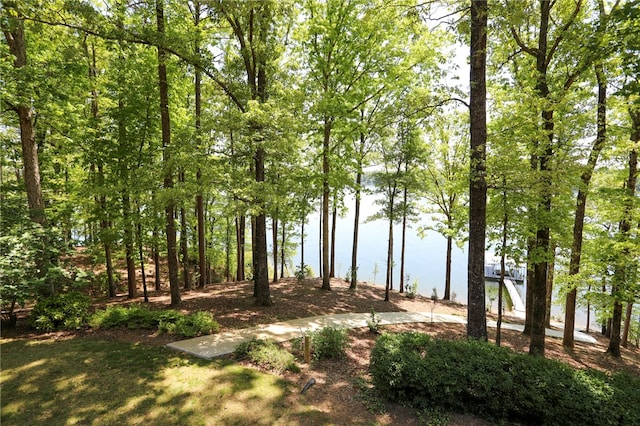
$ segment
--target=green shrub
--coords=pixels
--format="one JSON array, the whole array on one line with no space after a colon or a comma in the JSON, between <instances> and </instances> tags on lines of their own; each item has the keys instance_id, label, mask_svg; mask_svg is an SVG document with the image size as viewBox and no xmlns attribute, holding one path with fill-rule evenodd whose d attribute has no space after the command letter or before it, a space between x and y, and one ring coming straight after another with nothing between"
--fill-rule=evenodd
<instances>
[{"instance_id":1,"label":"green shrub","mask_svg":"<svg viewBox=\"0 0 640 426\"><path fill-rule=\"evenodd\" d=\"M108 307L104 310L98 310L92 316L89 323L92 327L99 328L103 328L126 327L132 329L156 329L162 321L175 322L184 315L174 310L151 310L146 305L134 304L129 306L112 306Z\"/></svg>"},{"instance_id":2,"label":"green shrub","mask_svg":"<svg viewBox=\"0 0 640 426\"><path fill-rule=\"evenodd\" d=\"M177 320L170 318L161 319L159 323L158 329L160 333L174 334L184 337L192 337L209 334L213 334L219 332L219 325L214 319L212 315L208 312L204 312L200 311L190 315L177 317Z\"/></svg>"},{"instance_id":3,"label":"green shrub","mask_svg":"<svg viewBox=\"0 0 640 426\"><path fill-rule=\"evenodd\" d=\"M193 314L186 315L174 310L151 310L146 305L135 304L126 307L118 306L113 306L103 310L96 311L92 316L89 323L92 327L101 328L126 327L132 329L158 329L160 333L174 334L184 337L192 337L207 334L212 334L219 331L219 325L208 312L197 312Z\"/></svg>"},{"instance_id":4,"label":"green shrub","mask_svg":"<svg viewBox=\"0 0 640 426\"><path fill-rule=\"evenodd\" d=\"M311 334L311 345L313 349L313 355L316 360L328 358L338 358L344 356L346 351L348 340L346 329L331 326L327 326Z\"/></svg>"},{"instance_id":5,"label":"green shrub","mask_svg":"<svg viewBox=\"0 0 640 426\"><path fill-rule=\"evenodd\" d=\"M254 338L252 340L240 343L234 351L234 357L241 360L246 359L264 368L280 373L286 370L297 372L301 371L296 364L294 355L288 352L272 342Z\"/></svg>"},{"instance_id":6,"label":"green shrub","mask_svg":"<svg viewBox=\"0 0 640 426\"><path fill-rule=\"evenodd\" d=\"M75 292L71 292L43 298L39 300L34 307L30 316L30 322L32 326L41 331L68 330L73 330L82 327L86 322L89 315L90 300L88 296Z\"/></svg>"},{"instance_id":7,"label":"green shrub","mask_svg":"<svg viewBox=\"0 0 640 426\"><path fill-rule=\"evenodd\" d=\"M432 340L428 336L415 333L381 335L372 351L370 370L373 382L377 389L388 398L422 410L436 407L451 411L468 412L491 419L517 421L534 424L640 424L640 392L640 379L624 374L609 375L591 370L576 370L558 361L521 354L483 342L467 341Z\"/></svg>"}]
</instances>

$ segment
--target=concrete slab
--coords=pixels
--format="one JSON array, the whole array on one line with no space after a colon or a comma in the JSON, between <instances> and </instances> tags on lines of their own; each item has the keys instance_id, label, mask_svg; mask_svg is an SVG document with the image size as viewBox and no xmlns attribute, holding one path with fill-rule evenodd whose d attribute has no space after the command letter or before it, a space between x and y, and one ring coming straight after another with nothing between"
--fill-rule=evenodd
<instances>
[{"instance_id":1,"label":"concrete slab","mask_svg":"<svg viewBox=\"0 0 640 426\"><path fill-rule=\"evenodd\" d=\"M318 330L328 326L351 328L367 327L367 321L371 319L371 313L348 313L310 317L281 322L243 329L233 330L213 335L208 335L171 343L167 347L194 355L201 358L210 359L232 353L237 345L253 338L281 342L304 336L306 333ZM454 315L425 312L381 312L376 314L380 325L386 325L404 323L426 323L433 322L466 324L466 318ZM574 335L576 341L591 343L597 342L590 336L576 331ZM522 331L524 327L516 324L503 323L501 328ZM562 332L555 330L547 329L547 336L562 338ZM487 325L495 328L497 323L488 320Z\"/></svg>"}]
</instances>

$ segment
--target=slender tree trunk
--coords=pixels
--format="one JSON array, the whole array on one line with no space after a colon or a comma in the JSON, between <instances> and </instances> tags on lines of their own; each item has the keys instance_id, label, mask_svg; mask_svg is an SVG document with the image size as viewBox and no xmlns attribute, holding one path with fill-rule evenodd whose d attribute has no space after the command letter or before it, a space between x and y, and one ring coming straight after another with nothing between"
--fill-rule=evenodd
<instances>
[{"instance_id":1,"label":"slender tree trunk","mask_svg":"<svg viewBox=\"0 0 640 426\"><path fill-rule=\"evenodd\" d=\"M319 258L318 256L319 262L319 275L322 279L324 271L323 264L323 237L322 239L323 231L323 222L324 224L323 217L323 210L321 207L320 211L319 224L319 237L318 242Z\"/></svg>"},{"instance_id":2,"label":"slender tree trunk","mask_svg":"<svg viewBox=\"0 0 640 426\"><path fill-rule=\"evenodd\" d=\"M452 263L452 247L453 239L450 235L447 238L446 260L445 283L445 288L443 300L450 300L451 281Z\"/></svg>"},{"instance_id":3,"label":"slender tree trunk","mask_svg":"<svg viewBox=\"0 0 640 426\"><path fill-rule=\"evenodd\" d=\"M189 270L188 236L186 214L186 210L183 205L180 208L180 248L182 264L183 286L185 290L191 290L191 282ZM181 170L179 174L179 181L184 184L185 180L185 176L184 171Z\"/></svg>"},{"instance_id":4,"label":"slender tree trunk","mask_svg":"<svg viewBox=\"0 0 640 426\"><path fill-rule=\"evenodd\" d=\"M330 278L335 278L335 267L336 233L337 211L337 195L334 195L332 215L331 237L330 250Z\"/></svg>"},{"instance_id":5,"label":"slender tree trunk","mask_svg":"<svg viewBox=\"0 0 640 426\"><path fill-rule=\"evenodd\" d=\"M332 125L332 121L326 116L324 122L322 159L323 173L322 215L322 288L324 290L331 290L330 281L329 248L329 199L330 191L329 180L330 164L329 160L330 146L330 137Z\"/></svg>"},{"instance_id":6,"label":"slender tree trunk","mask_svg":"<svg viewBox=\"0 0 640 426\"><path fill-rule=\"evenodd\" d=\"M171 140L171 131L169 111L167 71L166 66L166 53L164 49L160 47L157 49L160 104L161 122L163 153L163 163L167 165L164 177L164 188L168 190L174 187L172 167L168 166L171 164L170 148ZM170 290L171 292L171 306L179 306L181 303L180 286L178 275L178 263L176 245L175 210L175 202L170 197L165 204L165 212L167 247ZM156 12L157 30L162 40L165 33L164 0L156 0Z\"/></svg>"},{"instance_id":7,"label":"slender tree trunk","mask_svg":"<svg viewBox=\"0 0 640 426\"><path fill-rule=\"evenodd\" d=\"M486 225L486 147L487 139L486 116L486 56L487 34L487 19L488 11L487 2L482 0L471 0L470 78L470 181L469 204L469 244L468 267L468 315L467 336L476 339L487 340L484 269Z\"/></svg>"},{"instance_id":8,"label":"slender tree trunk","mask_svg":"<svg viewBox=\"0 0 640 426\"><path fill-rule=\"evenodd\" d=\"M581 186L578 192L576 204L576 210L573 228L573 239L570 257L569 275L574 276L579 274L582 249L584 221L586 214L586 207L587 195L592 175L600 154L606 143L606 118L607 84L602 63L598 63L595 68L598 86L597 129L597 136L589 156L588 162L581 176ZM565 305L565 324L563 338L564 347L573 349L574 345L575 313L577 294L577 288L573 287L567 295ZM587 330L589 325L587 321Z\"/></svg>"},{"instance_id":9,"label":"slender tree trunk","mask_svg":"<svg viewBox=\"0 0 640 426\"><path fill-rule=\"evenodd\" d=\"M633 304L634 303L630 302L627 305L626 314L625 316L624 327L622 335L621 345L626 348L628 347L628 339L631 322L632 313L633 309Z\"/></svg>"},{"instance_id":10,"label":"slender tree trunk","mask_svg":"<svg viewBox=\"0 0 640 426\"><path fill-rule=\"evenodd\" d=\"M246 220L245 216L237 216L236 219L236 238L237 246L236 261L237 259L236 268L236 281L245 281L244 267L245 261L244 257L245 247L245 240Z\"/></svg>"},{"instance_id":11,"label":"slender tree trunk","mask_svg":"<svg viewBox=\"0 0 640 426\"><path fill-rule=\"evenodd\" d=\"M301 243L301 258L300 269L303 274L305 270L304 253L305 255L305 243L304 245L305 237L305 229L306 215L303 215L301 222L301 237L300 235Z\"/></svg>"},{"instance_id":12,"label":"slender tree trunk","mask_svg":"<svg viewBox=\"0 0 640 426\"><path fill-rule=\"evenodd\" d=\"M532 257L533 259L535 248L535 239L531 237L527 239L527 266L526 273L525 318L525 322L523 334L530 336L531 334L531 324L533 301L533 283L535 274Z\"/></svg>"},{"instance_id":13,"label":"slender tree trunk","mask_svg":"<svg viewBox=\"0 0 640 426\"><path fill-rule=\"evenodd\" d=\"M206 284L206 251L204 207L203 196L203 186L201 169L199 167L196 174L197 186L196 204L197 228L198 250L198 266L199 276L197 288L203 289ZM194 83L195 101L195 129L196 143L199 149L202 141L201 130L201 116L202 106L201 95L202 89L201 85L202 73L199 67L195 67L194 74L195 79ZM194 8L194 24L198 28L201 20L201 5L200 1L195 1ZM194 49L196 57L200 57L200 40L196 34L195 49Z\"/></svg>"},{"instance_id":14,"label":"slender tree trunk","mask_svg":"<svg viewBox=\"0 0 640 426\"><path fill-rule=\"evenodd\" d=\"M286 257L286 227L287 223L283 221L282 226L282 232L281 237L282 235L281 244L281 251L280 272L280 278L284 278L284 273Z\"/></svg>"},{"instance_id":15,"label":"slender tree trunk","mask_svg":"<svg viewBox=\"0 0 640 426\"><path fill-rule=\"evenodd\" d=\"M502 194L503 209L502 232L502 242L501 265L500 277L498 293L498 315L496 331L496 345L501 346L501 329L503 314L503 290L505 286L505 276L506 264L505 260L506 256L507 237L509 217L507 211L507 202L506 179L506 175L503 178L503 184L504 188Z\"/></svg>"},{"instance_id":16,"label":"slender tree trunk","mask_svg":"<svg viewBox=\"0 0 640 426\"><path fill-rule=\"evenodd\" d=\"M274 217L272 220L272 231L273 253L273 283L277 283L278 279L278 220ZM276 218L277 216L277 209L276 211Z\"/></svg>"},{"instance_id":17,"label":"slender tree trunk","mask_svg":"<svg viewBox=\"0 0 640 426\"><path fill-rule=\"evenodd\" d=\"M358 269L357 258L358 247L359 231L360 203L361 205L361 184L362 174L360 170L361 166L360 164L359 169L356 175L355 205L354 210L354 225L352 249L351 262L350 290L356 290L357 286ZM364 137L361 133L361 140Z\"/></svg>"},{"instance_id":18,"label":"slender tree trunk","mask_svg":"<svg viewBox=\"0 0 640 426\"><path fill-rule=\"evenodd\" d=\"M620 254L622 258L618 260L615 268L611 293L614 299L614 304L613 315L611 323L611 331L610 340L607 352L615 357L620 357L621 332L623 293L629 277L636 275L632 268L638 268L634 263L630 262L626 259L629 255L629 248L624 248ZM627 241L630 235L632 215L634 205L635 191L637 183L638 167L638 154L635 148L632 148L629 153L629 158L628 162L629 170L626 185L626 197L623 210L623 217L619 226L620 240ZM635 143L640 142L640 109L634 110L630 108L629 111L633 124L631 136L631 141Z\"/></svg>"},{"instance_id":19,"label":"slender tree trunk","mask_svg":"<svg viewBox=\"0 0 640 426\"><path fill-rule=\"evenodd\" d=\"M138 250L140 265L141 275L143 287L143 292L144 302L147 303L149 302L148 295L148 289L146 281L146 276L144 260L143 251L143 242L141 216L140 207L138 201L136 201L137 222L136 227L136 236L138 244Z\"/></svg>"},{"instance_id":20,"label":"slender tree trunk","mask_svg":"<svg viewBox=\"0 0 640 426\"><path fill-rule=\"evenodd\" d=\"M399 284L399 293L404 293L405 281L405 263L406 241L407 216L408 210L407 204L408 200L408 191L406 187L403 190L403 209L402 226L401 249L400 281ZM405 173L409 172L408 171L405 163Z\"/></svg>"},{"instance_id":21,"label":"slender tree trunk","mask_svg":"<svg viewBox=\"0 0 640 426\"><path fill-rule=\"evenodd\" d=\"M556 249L556 245L555 241L551 243L551 258L548 264L547 282L546 291L546 309L545 326L551 328L551 315L552 297L554 280Z\"/></svg>"},{"instance_id":22,"label":"slender tree trunk","mask_svg":"<svg viewBox=\"0 0 640 426\"><path fill-rule=\"evenodd\" d=\"M385 297L384 301L390 301L390 291L392 288L393 261L393 209L391 210L389 221L388 247L387 258L386 280L385 289Z\"/></svg>"},{"instance_id":23,"label":"slender tree trunk","mask_svg":"<svg viewBox=\"0 0 640 426\"><path fill-rule=\"evenodd\" d=\"M161 273L160 256L159 252L160 250L158 240L159 242L159 233L158 229L155 224L152 232L153 240L153 253L154 271L155 289L156 293L161 291Z\"/></svg>"},{"instance_id":24,"label":"slender tree trunk","mask_svg":"<svg viewBox=\"0 0 640 426\"><path fill-rule=\"evenodd\" d=\"M225 253L225 278L226 282L231 282L231 232L230 228L231 228L229 217L227 215L225 222L226 222L225 226L226 230L225 241L226 248Z\"/></svg>"},{"instance_id":25,"label":"slender tree trunk","mask_svg":"<svg viewBox=\"0 0 640 426\"><path fill-rule=\"evenodd\" d=\"M125 190L122 196L122 207L124 226L124 237L126 260L127 270L128 298L133 298L137 297L137 289L134 246L133 237L131 206L130 198L128 192Z\"/></svg>"}]
</instances>

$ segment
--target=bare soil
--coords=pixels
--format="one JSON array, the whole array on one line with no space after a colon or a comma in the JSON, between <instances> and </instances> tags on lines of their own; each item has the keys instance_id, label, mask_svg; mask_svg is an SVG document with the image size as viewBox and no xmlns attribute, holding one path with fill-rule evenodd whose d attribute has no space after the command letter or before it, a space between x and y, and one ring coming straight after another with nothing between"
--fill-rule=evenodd
<instances>
[{"instance_id":1,"label":"bare soil","mask_svg":"<svg viewBox=\"0 0 640 426\"><path fill-rule=\"evenodd\" d=\"M301 285L293 278L285 278L271 285L272 307L259 307L254 305L253 284L249 281L212 284L201 290L183 290L180 310L184 312L207 311L212 313L224 331L291 319L327 314L355 312L362 313L400 311L412 311L457 314L466 317L466 307L452 302L434 301L418 295L414 298L392 291L388 302L384 302L384 288L360 282L356 291L349 290L349 283L337 278L331 281L332 291L320 290L320 279L308 279ZM317 383L303 394L296 394L292 397L313 405L328 415L334 424L421 424L416 412L396 404L383 405L384 411L377 410L375 398L363 397L363 384L368 382L369 355L377 337L366 328L353 330L349 334L350 344L345 358L301 365L301 373L286 372L283 376L301 389L313 377ZM608 371L624 370L640 376L640 350L636 348L622 348L622 358L616 359L606 354L607 340L598 334L593 334L598 343L592 345L577 342L573 351L565 351L559 339L546 338L546 356L569 364L577 368L591 368ZM173 336L162 335L146 330L85 330L77 332L61 332L53 335L58 338L82 337L119 340L150 345L164 345L177 339ZM381 329L389 331L421 331L439 338L460 339L465 337L466 327L458 324L422 323L387 326ZM502 345L521 352L528 352L528 337L519 332L502 330ZM153 292L148 293L151 308L163 309L170 305L169 291ZM477 418L449 413L450 425L484 425L489 423ZM128 300L125 294L113 299L96 301L95 308L102 308L108 305L142 303L142 297ZM27 337L38 337L22 325L14 330L2 330L7 338L7 333ZM489 339L494 343L496 330L489 328ZM507 316L503 321L516 323L522 320Z\"/></svg>"}]
</instances>

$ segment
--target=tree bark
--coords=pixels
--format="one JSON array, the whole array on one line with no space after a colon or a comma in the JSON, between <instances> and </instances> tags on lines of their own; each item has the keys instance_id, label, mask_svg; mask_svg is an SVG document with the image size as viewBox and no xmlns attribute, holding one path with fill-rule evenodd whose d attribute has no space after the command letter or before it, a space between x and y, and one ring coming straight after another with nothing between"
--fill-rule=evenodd
<instances>
[{"instance_id":1,"label":"tree bark","mask_svg":"<svg viewBox=\"0 0 640 426\"><path fill-rule=\"evenodd\" d=\"M610 340L607 352L615 357L620 357L622 311L623 298L622 293L629 277L636 274L630 268L638 268L635 264L626 260L629 255L629 247L622 249L621 258L617 262L614 273L611 293L614 299L614 303L613 316L611 322L611 331ZM628 165L629 169L628 176L626 183L626 197L624 202L623 217L620 223L619 228L620 240L625 241L629 240L630 233L638 171L638 154L635 148L632 148L629 153ZM632 121L632 126L631 141L635 143L640 142L640 109L635 110L630 107L629 111Z\"/></svg>"},{"instance_id":2,"label":"tree bark","mask_svg":"<svg viewBox=\"0 0 640 426\"><path fill-rule=\"evenodd\" d=\"M280 270L280 278L284 278L284 272L286 260L286 227L287 223L283 222L281 227L282 231L281 236L282 236L281 243L281 249Z\"/></svg>"},{"instance_id":3,"label":"tree bark","mask_svg":"<svg viewBox=\"0 0 640 426\"><path fill-rule=\"evenodd\" d=\"M188 236L186 214L186 210L182 204L180 210L180 246L183 281L183 286L185 290L190 290L192 286L190 277L189 266L188 240ZM185 176L184 171L180 170L179 177L180 182L184 184L185 180Z\"/></svg>"},{"instance_id":4,"label":"tree bark","mask_svg":"<svg viewBox=\"0 0 640 426\"><path fill-rule=\"evenodd\" d=\"M630 301L627 305L626 313L625 317L623 333L622 332L621 346L622 346L626 348L628 347L628 338L631 322L632 313L633 309L633 303L631 302Z\"/></svg>"},{"instance_id":5,"label":"tree bark","mask_svg":"<svg viewBox=\"0 0 640 426\"><path fill-rule=\"evenodd\" d=\"M322 290L331 290L330 281L329 248L329 199L330 191L329 180L330 164L329 160L330 144L330 138L332 122L328 117L325 117L323 135L323 149L322 153L323 181L322 206L322 254L321 258L322 266Z\"/></svg>"},{"instance_id":6,"label":"tree bark","mask_svg":"<svg viewBox=\"0 0 640 426\"><path fill-rule=\"evenodd\" d=\"M470 76L470 160L469 231L468 276L468 315L467 336L474 339L487 340L484 269L486 226L486 145L487 139L486 116L486 56L487 34L487 17L488 13L487 2L482 0L471 0L471 7Z\"/></svg>"},{"instance_id":7,"label":"tree bark","mask_svg":"<svg viewBox=\"0 0 640 426\"><path fill-rule=\"evenodd\" d=\"M244 257L245 245L245 240L246 220L245 216L241 215L236 217L236 243L237 247L236 260L237 260L236 267L236 281L245 281L244 266L245 261Z\"/></svg>"},{"instance_id":8,"label":"tree bark","mask_svg":"<svg viewBox=\"0 0 640 426\"><path fill-rule=\"evenodd\" d=\"M597 135L586 166L581 176L581 186L578 192L576 203L576 210L573 229L573 239L570 257L569 276L576 276L580 270L583 237L584 221L586 214L586 204L589 185L600 154L606 143L606 136L607 84L602 63L598 63L595 68L598 86L597 127ZM577 289L575 285L567 295L565 305L565 324L563 336L563 346L572 349L574 345L575 313L577 294Z\"/></svg>"},{"instance_id":9,"label":"tree bark","mask_svg":"<svg viewBox=\"0 0 640 426\"><path fill-rule=\"evenodd\" d=\"M41 225L45 225L45 212L41 184L38 153L35 130L36 122L36 115L35 110L31 105L22 104L10 106L18 114L24 172L23 176L25 182L30 220ZM2 23L2 28L11 53L14 57L13 67L19 69L27 66L27 54L24 29L24 21L20 18L9 17L6 24ZM28 83L20 81L20 85L23 97L28 94L28 89L24 86Z\"/></svg>"},{"instance_id":10,"label":"tree bark","mask_svg":"<svg viewBox=\"0 0 640 426\"><path fill-rule=\"evenodd\" d=\"M164 178L164 188L168 190L174 187L173 180L173 173L170 161L171 157L169 148L171 143L171 131L169 111L167 71L166 64L166 51L159 46L157 50L161 122L163 154L163 161L166 166ZM181 304L180 286L178 274L179 267L178 263L176 245L175 208L175 202L170 198L166 201L165 208L165 213L167 248L170 290L171 294L171 306L177 307ZM156 16L157 30L161 38L164 38L165 30L164 5L162 0L156 0Z\"/></svg>"},{"instance_id":11,"label":"tree bark","mask_svg":"<svg viewBox=\"0 0 640 426\"><path fill-rule=\"evenodd\" d=\"M360 206L361 202L361 184L362 174L360 170L361 164L358 165L359 169L356 174L355 204L354 209L354 226L352 247L350 275L350 290L357 290L358 269L357 258L358 249L359 229ZM361 133L361 141L363 137Z\"/></svg>"},{"instance_id":12,"label":"tree bark","mask_svg":"<svg viewBox=\"0 0 640 426\"><path fill-rule=\"evenodd\" d=\"M445 288L444 293L443 300L450 300L451 281L452 263L452 246L453 238L450 236L448 236L447 239L446 257L445 284Z\"/></svg>"},{"instance_id":13,"label":"tree bark","mask_svg":"<svg viewBox=\"0 0 640 426\"><path fill-rule=\"evenodd\" d=\"M137 287L135 261L135 256L133 236L133 229L130 198L127 190L124 190L122 197L122 209L124 225L124 238L127 272L128 294L128 298L137 298Z\"/></svg>"},{"instance_id":14,"label":"tree bark","mask_svg":"<svg viewBox=\"0 0 640 426\"><path fill-rule=\"evenodd\" d=\"M278 280L278 222L277 218L272 218L272 230L273 252L273 283L276 283ZM276 214L277 217L277 211Z\"/></svg>"},{"instance_id":15,"label":"tree bark","mask_svg":"<svg viewBox=\"0 0 640 426\"><path fill-rule=\"evenodd\" d=\"M331 238L330 251L330 278L335 278L335 249L336 233L337 211L337 194L335 197L334 195L332 214Z\"/></svg>"},{"instance_id":16,"label":"tree bark","mask_svg":"<svg viewBox=\"0 0 640 426\"><path fill-rule=\"evenodd\" d=\"M400 273L399 293L404 293L405 267L406 238L407 218L407 201L408 191L406 187L403 190L403 210L402 225L401 248ZM405 168L405 174L407 171Z\"/></svg>"}]
</instances>

